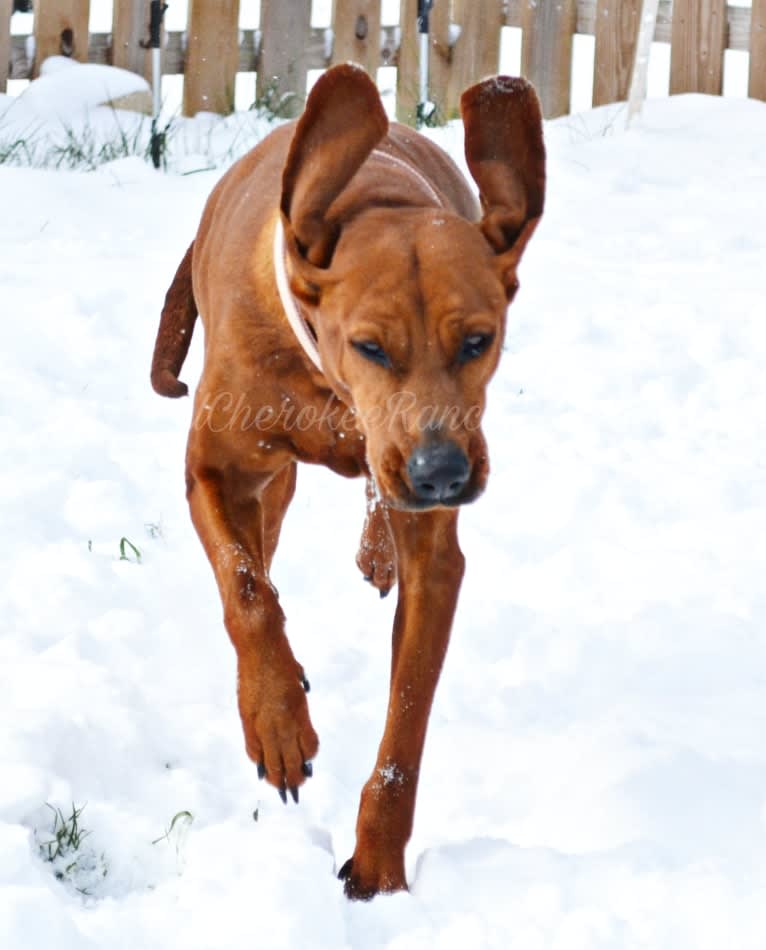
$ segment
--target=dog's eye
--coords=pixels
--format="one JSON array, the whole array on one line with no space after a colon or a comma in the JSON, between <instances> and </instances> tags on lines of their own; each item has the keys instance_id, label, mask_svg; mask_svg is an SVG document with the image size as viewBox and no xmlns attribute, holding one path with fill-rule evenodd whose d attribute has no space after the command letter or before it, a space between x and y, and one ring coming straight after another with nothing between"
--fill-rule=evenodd
<instances>
[{"instance_id":1,"label":"dog's eye","mask_svg":"<svg viewBox=\"0 0 766 950\"><path fill-rule=\"evenodd\" d=\"M385 367L390 367L390 360L384 349L378 344L372 341L352 341L352 346L364 357L372 362Z\"/></svg>"},{"instance_id":2,"label":"dog's eye","mask_svg":"<svg viewBox=\"0 0 766 950\"><path fill-rule=\"evenodd\" d=\"M458 362L462 364L470 361L478 357L488 349L494 339L494 335L490 333L476 333L465 337L463 341L457 357Z\"/></svg>"}]
</instances>

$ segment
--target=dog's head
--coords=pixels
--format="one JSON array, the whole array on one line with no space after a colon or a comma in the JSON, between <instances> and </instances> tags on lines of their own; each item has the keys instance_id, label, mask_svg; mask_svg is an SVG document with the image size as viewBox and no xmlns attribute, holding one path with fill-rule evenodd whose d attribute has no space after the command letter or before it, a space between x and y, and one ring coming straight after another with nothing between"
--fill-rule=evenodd
<instances>
[{"instance_id":1,"label":"dog's head","mask_svg":"<svg viewBox=\"0 0 766 950\"><path fill-rule=\"evenodd\" d=\"M323 369L332 388L353 410L366 440L368 462L384 501L406 509L458 504L473 500L484 488L488 474L487 449L481 426L486 387L497 366L504 335L506 309L517 289L517 265L543 211L545 164L540 107L532 87L522 80L499 77L467 89L461 100L468 168L479 187L483 216L477 224L441 207L381 206L374 198L339 229L336 212L354 175L387 132L388 123L375 86L361 69L344 65L328 72L316 85L296 129L284 172L281 209L286 238L291 289L314 316Z\"/></svg>"}]
</instances>

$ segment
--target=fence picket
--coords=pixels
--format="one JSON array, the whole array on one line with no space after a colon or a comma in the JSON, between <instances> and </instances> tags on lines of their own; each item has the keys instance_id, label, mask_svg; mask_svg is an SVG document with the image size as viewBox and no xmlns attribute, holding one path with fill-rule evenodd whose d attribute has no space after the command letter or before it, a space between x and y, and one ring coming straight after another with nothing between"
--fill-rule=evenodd
<instances>
[{"instance_id":1,"label":"fence picket","mask_svg":"<svg viewBox=\"0 0 766 950\"><path fill-rule=\"evenodd\" d=\"M259 100L272 99L272 105L278 104L281 97L291 94L290 98L282 101L281 114L294 115L300 113L306 94L306 81L309 59L311 0L261 0L261 41L257 80L257 95Z\"/></svg>"},{"instance_id":2,"label":"fence picket","mask_svg":"<svg viewBox=\"0 0 766 950\"><path fill-rule=\"evenodd\" d=\"M672 14L670 94L694 92L720 95L722 91L723 65L723 54L726 42L726 0L674 0Z\"/></svg>"},{"instance_id":3,"label":"fence picket","mask_svg":"<svg viewBox=\"0 0 766 950\"><path fill-rule=\"evenodd\" d=\"M640 22L641 0L598 0L596 24L593 105L598 106L627 99L631 77L635 60L637 40Z\"/></svg>"},{"instance_id":4,"label":"fence picket","mask_svg":"<svg viewBox=\"0 0 766 950\"><path fill-rule=\"evenodd\" d=\"M400 0L400 41L397 64L396 113L398 121L414 125L418 98L418 38L416 26L417 0Z\"/></svg>"},{"instance_id":5,"label":"fence picket","mask_svg":"<svg viewBox=\"0 0 766 950\"><path fill-rule=\"evenodd\" d=\"M7 88L7 81L9 77L9 72L11 53L10 22L12 10L12 0L0 0L0 93L5 93Z\"/></svg>"},{"instance_id":6,"label":"fence picket","mask_svg":"<svg viewBox=\"0 0 766 950\"><path fill-rule=\"evenodd\" d=\"M541 101L543 115L550 119L570 112L571 88L572 44L576 25L577 11L575 0L561 0L555 3L536 0L525 0L522 12L522 74L535 85Z\"/></svg>"},{"instance_id":7,"label":"fence picket","mask_svg":"<svg viewBox=\"0 0 766 950\"><path fill-rule=\"evenodd\" d=\"M139 44L149 38L150 0L120 0L113 4L113 16L111 61L112 65L137 73L151 81L151 54Z\"/></svg>"},{"instance_id":8,"label":"fence picket","mask_svg":"<svg viewBox=\"0 0 766 950\"><path fill-rule=\"evenodd\" d=\"M363 66L374 79L380 62L381 34L381 0L334 0L333 14L334 34L332 60L333 64L351 61Z\"/></svg>"},{"instance_id":9,"label":"fence picket","mask_svg":"<svg viewBox=\"0 0 766 950\"><path fill-rule=\"evenodd\" d=\"M750 97L766 100L766 0L752 0L749 79L748 93Z\"/></svg>"},{"instance_id":10,"label":"fence picket","mask_svg":"<svg viewBox=\"0 0 766 950\"><path fill-rule=\"evenodd\" d=\"M436 121L443 121L456 115L458 110L458 100L452 92L452 78L454 71L454 51L452 47L450 34L452 19L451 3L446 0L435 3L430 16L431 29L429 95L436 108L435 115Z\"/></svg>"},{"instance_id":11,"label":"fence picket","mask_svg":"<svg viewBox=\"0 0 766 950\"><path fill-rule=\"evenodd\" d=\"M183 114L190 117L201 111L206 111L227 114L233 110L234 100L234 90L238 60L238 30L239 0L220 0L214 5L204 0L190 0L188 9L187 46L183 99Z\"/></svg>"},{"instance_id":12,"label":"fence picket","mask_svg":"<svg viewBox=\"0 0 766 950\"><path fill-rule=\"evenodd\" d=\"M453 19L460 32L452 53L453 58L448 96L450 107L450 117L457 113L460 96L467 87L499 71L500 39L504 16L504 5L502 0L455 0Z\"/></svg>"},{"instance_id":13,"label":"fence picket","mask_svg":"<svg viewBox=\"0 0 766 950\"><path fill-rule=\"evenodd\" d=\"M38 0L35 4L34 29L35 43L35 57L33 75L38 76L43 61L50 56L62 55L71 57L81 62L87 62L89 41L88 23L89 19L89 0Z\"/></svg>"}]
</instances>

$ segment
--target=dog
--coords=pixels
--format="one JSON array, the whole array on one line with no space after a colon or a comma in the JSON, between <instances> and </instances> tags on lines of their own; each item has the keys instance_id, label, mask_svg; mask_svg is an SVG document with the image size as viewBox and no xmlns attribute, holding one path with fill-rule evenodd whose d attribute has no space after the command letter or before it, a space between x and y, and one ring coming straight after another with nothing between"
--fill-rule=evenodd
<instances>
[{"instance_id":1,"label":"dog","mask_svg":"<svg viewBox=\"0 0 766 950\"><path fill-rule=\"evenodd\" d=\"M247 753L286 803L311 774L318 746L307 703L308 681L285 636L285 618L269 574L284 514L294 494L297 462L321 464L342 475L367 478L368 507L357 562L366 579L384 596L398 582L388 712L375 767L361 794L354 853L338 873L350 899L406 889L404 853L412 828L420 764L429 714L446 649L465 564L457 539L458 508L480 496L489 474L487 446L480 427L487 385L499 362L508 306L518 288L518 264L544 210L545 158L539 102L531 85L520 78L494 77L469 88L461 97L466 159L481 202L451 159L425 136L387 120L376 86L362 69L347 63L328 70L313 87L300 120L279 127L228 171L210 195L197 233L166 294L150 374L156 392L176 398L189 392L178 378L199 312L205 329L205 354L186 455L186 489L192 520L215 573L238 666L238 701Z\"/></svg>"}]
</instances>

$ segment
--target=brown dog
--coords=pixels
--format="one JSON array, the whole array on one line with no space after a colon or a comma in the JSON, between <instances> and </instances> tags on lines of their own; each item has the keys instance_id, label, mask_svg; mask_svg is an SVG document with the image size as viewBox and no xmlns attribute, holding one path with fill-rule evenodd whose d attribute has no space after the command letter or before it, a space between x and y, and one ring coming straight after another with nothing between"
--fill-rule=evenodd
<instances>
[{"instance_id":1,"label":"brown dog","mask_svg":"<svg viewBox=\"0 0 766 950\"><path fill-rule=\"evenodd\" d=\"M319 747L305 696L309 684L286 639L284 616L268 574L285 512L294 492L297 461L320 463L345 476L367 476L369 504L357 563L383 595L398 579L389 708L375 768L362 792L354 854L341 871L347 895L361 898L406 888L404 852L412 827L417 782L429 711L447 646L464 565L456 533L458 506L479 496L488 477L487 449L480 427L487 384L500 358L507 304L517 289L517 263L543 211L545 163L539 104L532 87L521 79L494 78L470 88L461 99L467 162L480 191L482 211L454 163L432 143L406 127L388 124L376 87L361 69L348 65L331 69L316 83L300 121L280 127L225 174L208 201L199 229L168 291L155 348L151 382L160 395L181 396L188 390L178 379L198 310L205 326L205 359L187 451L187 492L193 521L215 572L224 608L224 620L238 657L238 698L247 752L270 783L296 800Z\"/></svg>"}]
</instances>

